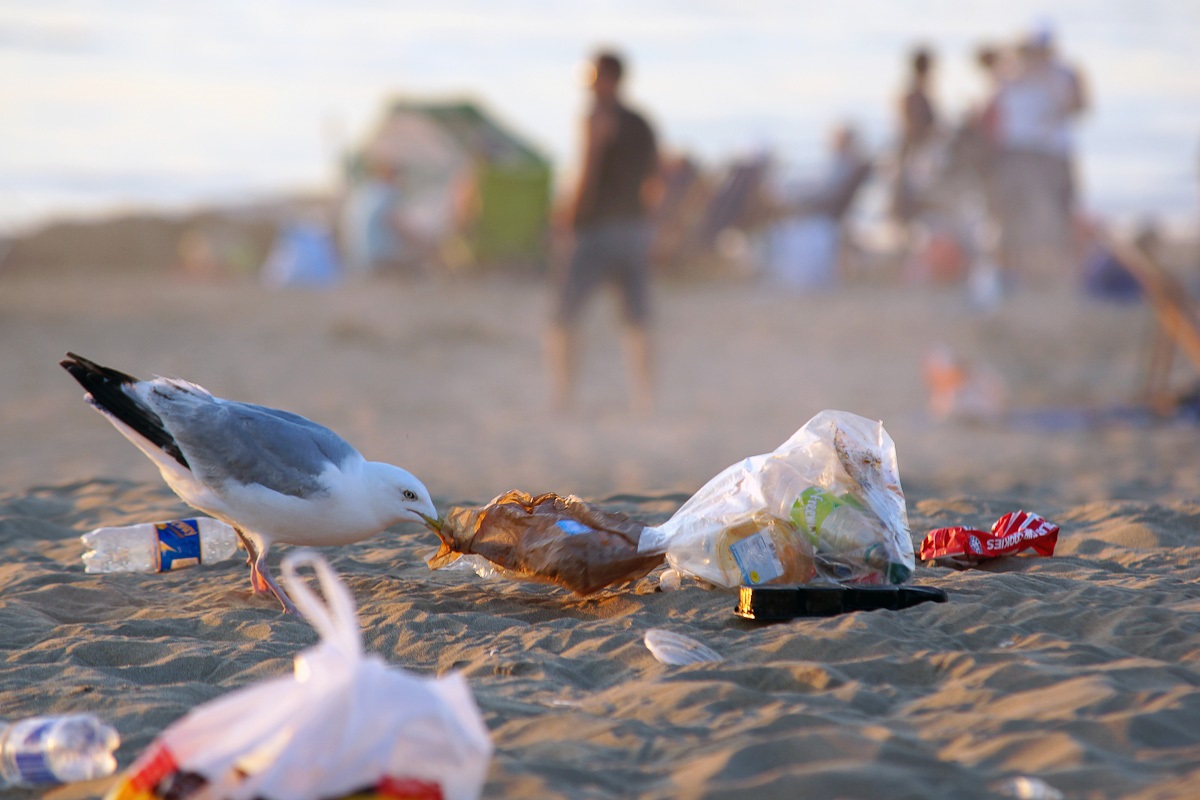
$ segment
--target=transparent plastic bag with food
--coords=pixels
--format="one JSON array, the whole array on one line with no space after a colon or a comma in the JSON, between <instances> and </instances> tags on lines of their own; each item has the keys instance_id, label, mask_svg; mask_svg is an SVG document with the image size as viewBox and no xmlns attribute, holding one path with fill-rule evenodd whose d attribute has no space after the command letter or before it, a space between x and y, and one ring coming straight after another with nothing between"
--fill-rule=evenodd
<instances>
[{"instance_id":1,"label":"transparent plastic bag with food","mask_svg":"<svg viewBox=\"0 0 1200 800\"><path fill-rule=\"evenodd\" d=\"M643 577L665 560L663 554L639 552L639 543L646 526L622 514L603 510L576 497L547 493L535 496L513 489L481 507L453 507L443 519L427 521L442 542L441 549L427 561L431 569L443 568L463 557L477 556L487 560L503 577L558 584L584 596L609 586Z\"/></svg>"},{"instance_id":2,"label":"transparent plastic bag with food","mask_svg":"<svg viewBox=\"0 0 1200 800\"><path fill-rule=\"evenodd\" d=\"M638 547L642 553L665 553L672 570L727 589L747 585L829 582L863 584L899 584L908 580L916 563L893 441L880 423L848 412L827 410L817 414L774 452L750 457L722 471L692 496L666 523L644 530Z\"/></svg>"}]
</instances>

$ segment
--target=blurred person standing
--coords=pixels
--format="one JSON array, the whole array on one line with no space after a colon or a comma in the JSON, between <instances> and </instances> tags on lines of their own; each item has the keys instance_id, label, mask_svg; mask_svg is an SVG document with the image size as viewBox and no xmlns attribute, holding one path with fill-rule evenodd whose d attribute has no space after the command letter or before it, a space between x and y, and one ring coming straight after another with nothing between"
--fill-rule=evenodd
<instances>
[{"instance_id":1,"label":"blurred person standing","mask_svg":"<svg viewBox=\"0 0 1200 800\"><path fill-rule=\"evenodd\" d=\"M839 281L839 267L844 266L847 240L844 224L853 203L872 170L871 163L865 154L857 130L847 122L834 127L829 140L830 160L823 179L802 190L796 199L780 202L778 210L783 216L769 228L764 266L767 279L776 285L793 290L807 290L831 287Z\"/></svg>"},{"instance_id":2,"label":"blurred person standing","mask_svg":"<svg viewBox=\"0 0 1200 800\"><path fill-rule=\"evenodd\" d=\"M339 223L341 244L349 274L353 280L379 275L399 276L424 274L435 253L435 243L407 219L404 212L403 178L401 169L383 158L368 154L362 166L362 174L348 184L342 205Z\"/></svg>"},{"instance_id":3,"label":"blurred person standing","mask_svg":"<svg viewBox=\"0 0 1200 800\"><path fill-rule=\"evenodd\" d=\"M931 146L936 138L938 116L933 103L930 88L934 57L929 48L919 47L911 54L909 84L899 104L900 139L898 147L896 173L891 205L892 215L898 221L908 226L919 216L921 209L921 187L924 173L928 171Z\"/></svg>"},{"instance_id":4,"label":"blurred person standing","mask_svg":"<svg viewBox=\"0 0 1200 800\"><path fill-rule=\"evenodd\" d=\"M1015 73L1002 85L997 98L996 119L1000 152L998 174L1001 209L1001 251L1006 268L1026 271L1045 262L1055 262L1060 269L1074 261L1073 224L1077 203L1077 184L1075 172L1075 123L1088 107L1083 79L1077 71L1060 60L1055 52L1053 33L1043 28L1021 44Z\"/></svg>"},{"instance_id":5,"label":"blurred person standing","mask_svg":"<svg viewBox=\"0 0 1200 800\"><path fill-rule=\"evenodd\" d=\"M870 173L872 166L867 156L856 128L850 123L841 123L834 126L829 137L829 163L824 178L810 189L800 201L796 210L801 214L825 216L839 222L844 219L858 191Z\"/></svg>"},{"instance_id":6,"label":"blurred person standing","mask_svg":"<svg viewBox=\"0 0 1200 800\"><path fill-rule=\"evenodd\" d=\"M570 219L574 237L574 250L558 286L557 304L546 342L546 354L553 384L554 407L562 411L572 405L578 366L577 326L580 313L594 292L604 284L613 284L621 294L625 326L624 347L634 410L645 413L654 408L652 349L649 332L650 304L650 274L649 251L652 235L650 216L660 190L656 137L645 118L624 104L620 91L625 66L617 53L601 52L590 63L589 80L593 104L584 122L583 161Z\"/></svg>"},{"instance_id":7,"label":"blurred person standing","mask_svg":"<svg viewBox=\"0 0 1200 800\"><path fill-rule=\"evenodd\" d=\"M986 199L989 216L996 218L999 212L999 198L997 190L997 172L1000 144L1000 97L1006 84L1008 72L1004 53L992 45L979 45L975 53L974 60L985 82L985 92L982 100L969 115L968 122L975 141L975 171L981 181L983 193Z\"/></svg>"}]
</instances>

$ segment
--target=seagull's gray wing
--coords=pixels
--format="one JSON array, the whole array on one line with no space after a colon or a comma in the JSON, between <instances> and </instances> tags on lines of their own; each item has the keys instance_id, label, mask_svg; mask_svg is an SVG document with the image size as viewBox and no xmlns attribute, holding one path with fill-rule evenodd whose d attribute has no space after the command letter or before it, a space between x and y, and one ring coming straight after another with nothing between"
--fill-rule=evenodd
<instances>
[{"instance_id":1,"label":"seagull's gray wing","mask_svg":"<svg viewBox=\"0 0 1200 800\"><path fill-rule=\"evenodd\" d=\"M170 397L171 392L155 392L155 406L198 479L216 490L232 481L244 485L258 484L282 494L300 497L324 495L329 490L320 480L321 473L331 465L339 466L348 458L359 457L356 450L331 430L298 415L257 405L201 396L188 392Z\"/></svg>"}]
</instances>

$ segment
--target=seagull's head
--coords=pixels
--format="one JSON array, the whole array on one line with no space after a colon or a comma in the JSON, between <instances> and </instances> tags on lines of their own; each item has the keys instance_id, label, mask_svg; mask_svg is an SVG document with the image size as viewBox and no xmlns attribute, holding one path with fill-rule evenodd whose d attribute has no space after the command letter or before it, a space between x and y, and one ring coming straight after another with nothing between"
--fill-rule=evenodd
<instances>
[{"instance_id":1,"label":"seagull's head","mask_svg":"<svg viewBox=\"0 0 1200 800\"><path fill-rule=\"evenodd\" d=\"M375 462L371 464L376 480L373 495L377 507L390 524L403 521L423 522L428 519L437 517L437 512L428 491L422 482L408 471L393 465Z\"/></svg>"}]
</instances>

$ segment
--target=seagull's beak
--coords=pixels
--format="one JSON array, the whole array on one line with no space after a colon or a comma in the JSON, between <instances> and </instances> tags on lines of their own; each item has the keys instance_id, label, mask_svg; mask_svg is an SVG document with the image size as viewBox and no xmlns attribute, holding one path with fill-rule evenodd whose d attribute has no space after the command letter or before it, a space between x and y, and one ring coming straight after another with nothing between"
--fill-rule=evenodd
<instances>
[{"instance_id":1,"label":"seagull's beak","mask_svg":"<svg viewBox=\"0 0 1200 800\"><path fill-rule=\"evenodd\" d=\"M431 520L437 521L439 517L437 510L431 501L427 500L419 503L415 503L407 508L414 521L420 521L428 526Z\"/></svg>"}]
</instances>

